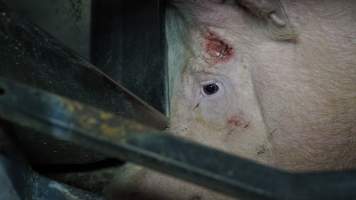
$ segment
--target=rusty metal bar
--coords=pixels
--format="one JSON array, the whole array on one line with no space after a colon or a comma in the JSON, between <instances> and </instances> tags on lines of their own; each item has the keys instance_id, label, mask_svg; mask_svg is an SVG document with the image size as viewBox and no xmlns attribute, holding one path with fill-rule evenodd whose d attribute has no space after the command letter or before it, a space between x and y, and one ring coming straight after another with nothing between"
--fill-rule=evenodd
<instances>
[{"instance_id":1,"label":"rusty metal bar","mask_svg":"<svg viewBox=\"0 0 356 200\"><path fill-rule=\"evenodd\" d=\"M121 85L113 80L104 73L84 59L79 56L73 51L67 48L51 36L38 27L29 22L9 9L0 0L0 59L1 63L0 72L1 76L27 84L32 86L38 88L74 99L113 113L119 113L128 118L133 119L150 126L161 129L166 127L167 120L165 116L140 99Z\"/></svg>"},{"instance_id":2,"label":"rusty metal bar","mask_svg":"<svg viewBox=\"0 0 356 200\"><path fill-rule=\"evenodd\" d=\"M235 197L242 197L246 199L286 199L290 200L329 199L356 199L356 171L294 174L261 165L251 161L218 151L168 134L160 133L131 120L68 99L0 78L0 118L11 122L15 125L29 128L41 133L51 135L61 139L69 140L111 156L133 162L145 166Z\"/></svg>"},{"instance_id":3,"label":"rusty metal bar","mask_svg":"<svg viewBox=\"0 0 356 200\"><path fill-rule=\"evenodd\" d=\"M118 114L127 118L157 129L164 129L167 125L167 119L163 114L159 112L118 83L113 80L86 60L77 55L75 52L67 48L43 30L11 10L0 0L0 76L20 82L33 87L38 88L73 99L110 112ZM104 156L73 145L70 141L66 142L54 139L45 135L40 136L27 130L17 130L16 132L19 145L26 153L32 164L41 165L56 165L89 164L108 159ZM47 152L42 150L47 148ZM41 152L41 157L37 156Z\"/></svg>"}]
</instances>

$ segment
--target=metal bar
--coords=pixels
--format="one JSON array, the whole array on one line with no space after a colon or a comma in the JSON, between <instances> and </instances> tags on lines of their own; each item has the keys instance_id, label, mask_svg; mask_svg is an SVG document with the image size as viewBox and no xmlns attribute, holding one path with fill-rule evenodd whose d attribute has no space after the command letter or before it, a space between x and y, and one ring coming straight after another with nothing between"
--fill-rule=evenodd
<instances>
[{"instance_id":1,"label":"metal bar","mask_svg":"<svg viewBox=\"0 0 356 200\"><path fill-rule=\"evenodd\" d=\"M144 124L160 129L167 127L167 121L166 117L136 96L124 87L111 79L104 73L71 50L65 47L59 42L41 29L29 22L12 11L0 0L0 58L1 62L0 71L1 76L27 84L32 86L38 88L74 99L113 113L120 113L120 115L139 121Z\"/></svg>"},{"instance_id":2,"label":"metal bar","mask_svg":"<svg viewBox=\"0 0 356 200\"><path fill-rule=\"evenodd\" d=\"M159 129L164 129L167 125L167 118L161 113L143 101L85 60L59 42L44 31L31 23L27 19L20 17L10 9L0 0L0 72L1 76L16 81L79 101L104 110L124 116L126 118L138 121L143 124ZM15 132L20 145L33 165L51 165L84 164L97 162L107 158L105 156L86 150L74 145L70 142L66 142L42 135L32 133L27 130L19 130ZM42 150L47 148L47 152ZM41 153L41 157L36 156Z\"/></svg>"},{"instance_id":3,"label":"metal bar","mask_svg":"<svg viewBox=\"0 0 356 200\"><path fill-rule=\"evenodd\" d=\"M148 167L235 197L240 197L248 199L286 199L290 200L329 199L356 199L356 171L342 172L331 172L300 174L293 174L258 164L254 162L215 150L168 134L158 133L149 128L123 117L114 115L80 103L36 89L21 85L4 79L0 79L0 87L3 92L0 98L0 118L45 134L49 134L59 138L69 140L104 153Z\"/></svg>"},{"instance_id":4,"label":"metal bar","mask_svg":"<svg viewBox=\"0 0 356 200\"><path fill-rule=\"evenodd\" d=\"M100 195L85 191L63 184L40 175L32 170L28 163L11 139L10 132L5 132L8 130L0 128L0 200L49 200L47 199L55 200L105 200Z\"/></svg>"},{"instance_id":5,"label":"metal bar","mask_svg":"<svg viewBox=\"0 0 356 200\"><path fill-rule=\"evenodd\" d=\"M26 164L16 157L16 155L11 154L11 159L4 155L0 153L0 199L3 200L49 200L47 199L56 200L104 200L104 198L98 195L83 191L57 182L41 176L32 171Z\"/></svg>"},{"instance_id":6,"label":"metal bar","mask_svg":"<svg viewBox=\"0 0 356 200\"><path fill-rule=\"evenodd\" d=\"M92 62L115 80L119 82L148 103L163 113L168 113L168 92L166 87L168 79L166 65L166 55L165 25L164 21L165 13L164 1L160 0L130 1L112 1L93 0L92 13Z\"/></svg>"}]
</instances>

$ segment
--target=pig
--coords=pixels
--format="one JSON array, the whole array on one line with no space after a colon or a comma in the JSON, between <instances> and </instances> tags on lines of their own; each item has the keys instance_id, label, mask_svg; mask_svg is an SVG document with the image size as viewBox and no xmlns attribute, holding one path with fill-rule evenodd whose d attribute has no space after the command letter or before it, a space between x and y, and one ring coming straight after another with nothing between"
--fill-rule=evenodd
<instances>
[{"instance_id":1,"label":"pig","mask_svg":"<svg viewBox=\"0 0 356 200\"><path fill-rule=\"evenodd\" d=\"M168 45L168 61L171 96L171 119L169 131L173 134L273 167L294 172L352 169L356 166L356 2L351 0L313 0L283 0L279 2L279 15L258 16L254 10L235 1L203 0L170 1L166 14L166 30ZM132 164L128 164L118 172L116 179L110 188L112 199L143 199L212 200L229 199L231 198Z\"/></svg>"}]
</instances>

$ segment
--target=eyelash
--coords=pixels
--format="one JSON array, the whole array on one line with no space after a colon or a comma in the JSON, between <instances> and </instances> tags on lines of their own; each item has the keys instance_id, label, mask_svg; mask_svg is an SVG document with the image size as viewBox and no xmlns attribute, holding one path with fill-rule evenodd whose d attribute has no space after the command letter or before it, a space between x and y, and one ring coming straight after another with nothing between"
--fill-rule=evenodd
<instances>
[{"instance_id":1,"label":"eyelash","mask_svg":"<svg viewBox=\"0 0 356 200\"><path fill-rule=\"evenodd\" d=\"M212 96L218 93L222 88L222 84L220 82L213 80L214 81L210 81L202 82L200 85L201 94L204 96ZM206 89L205 87L210 85L215 85L214 87L216 88L209 88L215 90L213 91L207 91L207 87ZM211 94L208 94L209 93Z\"/></svg>"}]
</instances>

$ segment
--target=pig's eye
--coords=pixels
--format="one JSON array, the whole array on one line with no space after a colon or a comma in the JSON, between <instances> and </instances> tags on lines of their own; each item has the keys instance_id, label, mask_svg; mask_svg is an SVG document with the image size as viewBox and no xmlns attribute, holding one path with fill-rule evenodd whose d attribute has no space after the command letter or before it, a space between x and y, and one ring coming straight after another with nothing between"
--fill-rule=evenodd
<instances>
[{"instance_id":1,"label":"pig's eye","mask_svg":"<svg viewBox=\"0 0 356 200\"><path fill-rule=\"evenodd\" d=\"M203 83L202 86L202 94L205 96L210 96L215 94L218 93L221 88L221 84L217 82L209 82L207 83Z\"/></svg>"}]
</instances>

